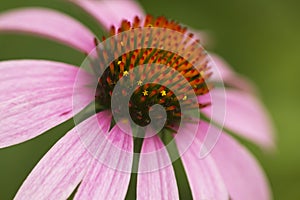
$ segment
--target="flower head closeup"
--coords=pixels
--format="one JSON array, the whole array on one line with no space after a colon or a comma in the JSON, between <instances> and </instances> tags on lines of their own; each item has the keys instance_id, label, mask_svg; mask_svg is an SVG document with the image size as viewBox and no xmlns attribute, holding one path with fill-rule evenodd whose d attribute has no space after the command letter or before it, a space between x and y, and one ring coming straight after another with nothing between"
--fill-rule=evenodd
<instances>
[{"instance_id":1,"label":"flower head closeup","mask_svg":"<svg viewBox=\"0 0 300 200\"><path fill-rule=\"evenodd\" d=\"M273 130L268 114L256 95L254 86L247 79L236 73L218 56L207 52L201 45L203 36L191 31L185 26L163 16L157 17L146 15L140 6L132 0L74 0L67 3L77 6L97 21L107 31L102 35L97 35L75 19L58 11L45 8L23 8L0 13L0 32L24 33L46 38L76 49L87 57L79 67L61 62L46 60L12 60L0 62L0 112L0 147L5 148L29 140L70 119L74 120L75 127L63 136L43 157L28 176L16 194L15 199L66 199L72 195L77 199L218 199L264 200L271 199L271 193L264 173L253 156L235 137L243 138L265 149L274 148Z\"/></svg>"}]
</instances>

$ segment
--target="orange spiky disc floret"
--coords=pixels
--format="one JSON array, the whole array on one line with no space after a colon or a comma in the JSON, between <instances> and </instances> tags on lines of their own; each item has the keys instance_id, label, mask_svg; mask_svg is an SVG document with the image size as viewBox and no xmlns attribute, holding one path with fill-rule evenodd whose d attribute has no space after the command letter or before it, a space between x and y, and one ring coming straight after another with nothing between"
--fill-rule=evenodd
<instances>
[{"instance_id":1,"label":"orange spiky disc floret","mask_svg":"<svg viewBox=\"0 0 300 200\"><path fill-rule=\"evenodd\" d=\"M129 106L132 119L137 123L141 125L146 125L150 122L148 114L151 106L155 104L160 104L164 106L168 117L166 126L180 122L181 113L180 109L193 109L196 106L201 108L210 104L200 104L191 101L189 97L196 95L202 95L209 92L209 86L204 82L210 75L206 52L199 45L199 41L194 39L192 34L188 34L186 29L176 22L167 20L165 17L154 18L148 14L143 22L136 16L132 24L129 21L123 20L119 29L112 27L109 33L110 39L103 38L102 44L101 48L97 48L98 58L92 61L94 70L102 75L99 80L96 97L96 101L101 105L111 109L111 96L115 86L118 81L122 84L132 87L139 86L134 92L130 99ZM146 82L154 77L159 84ZM121 92L123 96L129 95L129 92L125 89ZM162 72L161 65L169 67ZM182 108L180 108L179 101L184 101ZM134 73L130 70L139 69ZM173 92L176 91L177 97ZM108 61L113 60L113 62Z\"/></svg>"},{"instance_id":2,"label":"orange spiky disc floret","mask_svg":"<svg viewBox=\"0 0 300 200\"><path fill-rule=\"evenodd\" d=\"M122 32L127 31L133 28L150 27L154 27L165 28L179 32L184 34L185 33L187 32L187 28L185 27L183 27L178 23L174 21L170 21L166 18L163 16L162 16L155 18L153 16L149 15L147 15L145 19L143 25L139 17L135 17L132 24L129 21L125 20L122 21L121 24L120 28L117 30L116 29L114 26L112 26L109 33L110 33L110 36L112 36Z\"/></svg>"}]
</instances>

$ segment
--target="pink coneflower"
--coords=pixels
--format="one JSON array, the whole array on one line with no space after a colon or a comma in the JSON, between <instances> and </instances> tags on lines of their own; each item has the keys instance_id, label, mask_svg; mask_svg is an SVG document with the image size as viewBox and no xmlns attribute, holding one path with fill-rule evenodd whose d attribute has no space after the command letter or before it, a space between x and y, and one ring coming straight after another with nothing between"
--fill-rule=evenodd
<instances>
[{"instance_id":1,"label":"pink coneflower","mask_svg":"<svg viewBox=\"0 0 300 200\"><path fill-rule=\"evenodd\" d=\"M162 17L157 18L146 16L137 4L129 0L110 0L94 1L81 0L72 2L89 13L104 27L109 31L108 38L99 39L84 26L72 18L56 11L42 8L30 8L11 11L0 15L0 32L22 32L48 38L72 47L89 56L81 68L64 63L41 60L16 60L0 62L0 98L1 102L0 147L3 148L26 141L73 117L78 124L54 145L28 176L16 195L15 199L67 199L76 188L75 199L124 199L130 187L136 187L136 198L143 199L185 199L181 181L178 177L178 168L172 166L172 162L178 158L181 162L188 181L187 187L194 199L271 199L270 191L264 174L254 158L245 148L226 133L220 134L223 123L226 131L235 133L263 147L273 147L272 128L265 110L253 92L253 86L242 77L232 71L221 58L213 55L214 64L198 42L187 30L177 23ZM113 99L114 95L130 99L125 103L130 113L127 117L122 99ZM165 108L165 116L153 108L157 103ZM200 109L201 116L185 117ZM138 126L137 130L127 129L133 122ZM223 87L217 87L224 79L226 87L226 96ZM130 172L139 172L136 177ZM214 125L209 124L210 119L214 121ZM139 162L135 159L139 152ZM137 178L136 186L133 178ZM139 150L137 144L141 145Z\"/></svg>"}]
</instances>

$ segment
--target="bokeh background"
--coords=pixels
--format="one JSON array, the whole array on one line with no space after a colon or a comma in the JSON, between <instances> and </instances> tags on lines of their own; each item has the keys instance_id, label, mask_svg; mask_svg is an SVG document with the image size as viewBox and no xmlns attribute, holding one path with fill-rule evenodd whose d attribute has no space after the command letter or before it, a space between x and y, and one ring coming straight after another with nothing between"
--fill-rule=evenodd
<instances>
[{"instance_id":1,"label":"bokeh background","mask_svg":"<svg viewBox=\"0 0 300 200\"><path fill-rule=\"evenodd\" d=\"M140 0L141 4L148 13L155 15L164 15L170 18L175 19L196 29L205 30L210 36L210 42L207 48L217 53L223 57L239 72L247 76L255 82L259 89L261 97L272 115L277 132L277 150L272 154L261 151L253 145L248 145L260 161L268 176L274 193L274 198L287 200L300 199L300 155L299 151L300 133L299 129L300 101L300 11L300 0L229 0L223 1L183 0ZM12 199L18 188L34 166L53 144L72 126L72 122L68 121L62 125L52 129L42 136L25 143L0 150L0 200ZM0 60L27 58L37 58L57 60L79 65L85 56L69 48L44 39L14 34L0 34ZM44 1L40 0L0 0L0 12L17 7L30 6L44 6L64 11L73 16L80 19L97 33L102 34L100 27L85 14L77 9L69 6L61 0Z\"/></svg>"}]
</instances>

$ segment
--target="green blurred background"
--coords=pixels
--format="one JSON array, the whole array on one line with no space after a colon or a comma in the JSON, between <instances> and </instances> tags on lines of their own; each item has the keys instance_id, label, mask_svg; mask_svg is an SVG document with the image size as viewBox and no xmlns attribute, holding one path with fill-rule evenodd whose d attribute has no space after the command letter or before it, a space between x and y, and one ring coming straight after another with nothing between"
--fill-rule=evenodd
<instances>
[{"instance_id":1,"label":"green blurred background","mask_svg":"<svg viewBox=\"0 0 300 200\"><path fill-rule=\"evenodd\" d=\"M299 146L300 136L299 131L300 97L299 89L300 83L300 36L300 1L296 0L229 0L225 1L179 0L139 0L148 13L156 15L163 15L175 19L196 29L206 30L210 34L211 43L208 48L225 58L236 70L252 79L258 86L263 100L273 117L277 132L277 151L272 154L262 152L255 148L251 148L262 164L271 183L275 199L300 199L300 163ZM71 121L49 131L45 134L28 142L0 150L0 200L12 199L18 188L34 166L53 144L73 125ZM39 58L57 60L79 65L85 56L69 48L44 39L21 35L0 34L0 60L5 60L19 58ZM0 0L0 12L16 7L29 6L45 6L64 11L81 20L100 35L101 31L87 15L72 7L67 6L64 2L57 0L48 1L36 0Z\"/></svg>"}]
</instances>

